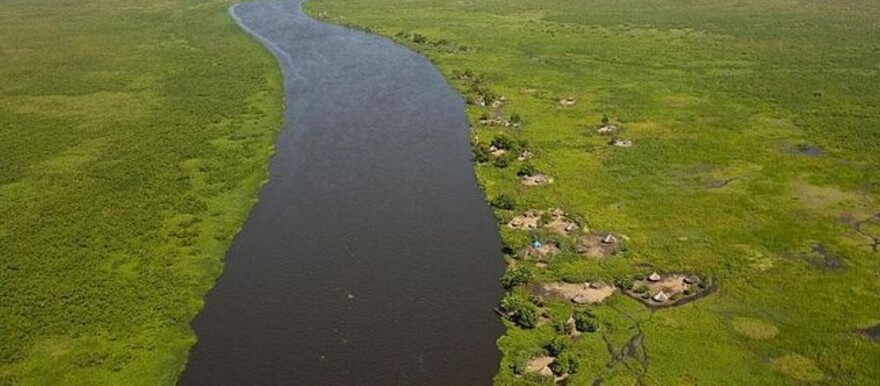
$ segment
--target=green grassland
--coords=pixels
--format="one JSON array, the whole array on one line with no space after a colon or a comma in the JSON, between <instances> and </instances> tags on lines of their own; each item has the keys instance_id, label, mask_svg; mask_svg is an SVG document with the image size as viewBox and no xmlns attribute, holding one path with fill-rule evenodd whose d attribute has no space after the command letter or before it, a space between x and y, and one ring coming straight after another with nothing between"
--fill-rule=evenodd
<instances>
[{"instance_id":1,"label":"green grassland","mask_svg":"<svg viewBox=\"0 0 880 386\"><path fill-rule=\"evenodd\" d=\"M175 383L195 338L188 324L202 306L202 298L221 270L223 254L244 220L266 175L274 138L281 121L281 75L272 56L236 26L226 12L229 0L113 1L10 0L0 5L0 385L170 385Z\"/></svg>"},{"instance_id":2,"label":"green grassland","mask_svg":"<svg viewBox=\"0 0 880 386\"><path fill-rule=\"evenodd\" d=\"M526 142L535 155L531 165L554 178L554 183L538 187L522 187L516 176L520 161L501 169L490 162L476 165L476 174L489 200L502 195L513 198L515 210L496 210L500 222L523 210L558 207L582 217L591 228L617 232L627 237L626 252L601 262L565 253L553 259L546 268L532 268L532 281L614 279L652 271L692 271L712 275L720 288L710 296L680 307L651 312L634 300L617 295L592 309L600 329L571 342L566 351L580 364L569 385L588 385L601 378L606 385L874 384L880 377L880 346L852 332L880 322L880 253L873 249L880 232L880 193L880 8L871 0L747 0L734 2L718 0L416 0L311 0L305 7L315 17L386 35L426 55L463 94L473 99L476 91L508 98L502 114L522 116L523 128L482 127L476 122L489 108L469 106L476 144L485 146L498 134ZM537 383L516 376L514 371L558 335L550 324L530 329L507 323L508 331L498 342L504 355L495 383L500 385ZM612 147L595 131L604 115L623 129L619 135L634 142L633 148ZM530 236L501 226L502 238L514 250L522 248ZM571 311L568 304L551 302L546 306L555 318L564 320ZM615 361L625 343L642 332L644 344ZM480 78L482 90L460 76L467 69ZM511 266L531 267L534 263L507 257ZM573 96L578 103L564 108L557 101ZM524 298L523 287L511 291Z\"/></svg>"}]
</instances>

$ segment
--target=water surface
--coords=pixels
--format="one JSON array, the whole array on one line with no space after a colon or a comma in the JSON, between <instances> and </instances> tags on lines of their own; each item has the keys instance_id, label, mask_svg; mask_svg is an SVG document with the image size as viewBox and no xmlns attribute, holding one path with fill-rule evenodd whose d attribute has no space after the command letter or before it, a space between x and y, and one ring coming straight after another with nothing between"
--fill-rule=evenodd
<instances>
[{"instance_id":1,"label":"water surface","mask_svg":"<svg viewBox=\"0 0 880 386\"><path fill-rule=\"evenodd\" d=\"M230 10L241 26L272 50L284 69L286 100L285 122L270 169L270 182L261 190L260 200L227 254L224 272L206 300L206 307L193 323L198 339L180 383L186 385L489 385L500 358L494 342L503 330L492 310L501 292L497 281L503 270L496 226L476 184L471 164L463 102L425 58L380 37L318 22L302 14L299 0L239 4Z\"/></svg>"}]
</instances>

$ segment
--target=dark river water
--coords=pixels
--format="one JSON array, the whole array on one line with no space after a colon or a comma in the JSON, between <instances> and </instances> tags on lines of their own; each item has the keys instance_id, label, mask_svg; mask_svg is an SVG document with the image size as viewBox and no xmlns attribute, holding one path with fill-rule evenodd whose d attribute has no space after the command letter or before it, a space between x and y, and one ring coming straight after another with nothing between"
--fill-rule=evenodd
<instances>
[{"instance_id":1,"label":"dark river water","mask_svg":"<svg viewBox=\"0 0 880 386\"><path fill-rule=\"evenodd\" d=\"M285 127L279 136L269 183L261 190L259 201L228 252L224 272L206 300L206 307L192 324L198 339L179 384L187 385L488 385L497 369L499 358L495 342L503 329L492 309L502 292L498 283L503 267L496 225L477 185L472 169L463 101L425 58L385 39L312 20L300 12L300 0L285 0L240 4L230 11L239 24L273 51L284 69L286 100Z\"/></svg>"}]
</instances>

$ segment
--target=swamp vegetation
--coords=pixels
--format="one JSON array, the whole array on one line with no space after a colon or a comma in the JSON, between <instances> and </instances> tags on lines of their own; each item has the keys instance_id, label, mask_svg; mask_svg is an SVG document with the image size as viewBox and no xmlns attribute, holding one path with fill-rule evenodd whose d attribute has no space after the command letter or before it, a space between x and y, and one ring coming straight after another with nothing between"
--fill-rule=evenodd
<instances>
[{"instance_id":1,"label":"swamp vegetation","mask_svg":"<svg viewBox=\"0 0 880 386\"><path fill-rule=\"evenodd\" d=\"M880 44L879 10L872 1L758 0L733 3L713 0L467 1L312 0L305 7L315 17L390 37L430 58L469 102L478 179L497 215L511 270L502 281L510 290L500 303L509 330L498 342L504 356L496 380L496 385L553 383L552 376L525 371L530 360L548 355L548 343L569 339L551 369L554 375L568 373L568 385L753 384L781 385L805 383L867 385L880 380L880 347L862 332L880 322L880 254L876 251L880 230ZM652 272L700 272L718 288L708 296L680 306L651 311L636 300L618 293L599 305L585 306L534 297L526 282L625 283ZM527 232L504 225L525 211L559 208L582 218L581 227L613 232L627 243L620 253L605 259L583 258L557 236L540 229ZM558 243L562 251L541 263L520 256L536 239ZM587 310L595 317L591 331L578 335L561 324ZM547 174L554 183L524 187L516 173L524 168ZM532 157L518 161L516 152L498 152L497 140L527 145Z\"/></svg>"},{"instance_id":2,"label":"swamp vegetation","mask_svg":"<svg viewBox=\"0 0 880 386\"><path fill-rule=\"evenodd\" d=\"M201 307L203 297L221 270L223 255L246 216L266 173L275 134L281 123L281 78L275 58L237 27L227 14L228 1L174 1L168 2L23 0L6 2L0 8L0 294L0 385L174 385L195 338L188 324Z\"/></svg>"}]
</instances>

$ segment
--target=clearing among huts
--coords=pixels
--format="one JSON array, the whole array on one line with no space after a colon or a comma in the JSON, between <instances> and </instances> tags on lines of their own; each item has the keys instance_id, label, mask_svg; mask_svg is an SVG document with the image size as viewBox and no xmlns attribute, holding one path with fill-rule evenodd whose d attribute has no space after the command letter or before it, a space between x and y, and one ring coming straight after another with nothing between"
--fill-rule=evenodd
<instances>
[{"instance_id":1,"label":"clearing among huts","mask_svg":"<svg viewBox=\"0 0 880 386\"><path fill-rule=\"evenodd\" d=\"M554 375L551 369L549 368L550 364L554 362L555 358L551 356L539 356L541 357L536 357L529 360L526 365L526 372L531 373L536 373L542 375L542 376L553 377Z\"/></svg>"},{"instance_id":2,"label":"clearing among huts","mask_svg":"<svg viewBox=\"0 0 880 386\"><path fill-rule=\"evenodd\" d=\"M535 295L550 299L556 299L568 301L577 304L593 304L600 303L612 295L616 292L616 288L600 281L577 283L553 282L536 284L532 286L532 291Z\"/></svg>"},{"instance_id":3,"label":"clearing among huts","mask_svg":"<svg viewBox=\"0 0 880 386\"><path fill-rule=\"evenodd\" d=\"M553 256L557 255L560 251L559 245L555 242L551 241L545 242L535 241L520 253L523 258L541 261Z\"/></svg>"},{"instance_id":4,"label":"clearing among huts","mask_svg":"<svg viewBox=\"0 0 880 386\"><path fill-rule=\"evenodd\" d=\"M540 173L532 175L524 175L520 177L520 181L523 185L528 186L538 186L554 182L552 178Z\"/></svg>"},{"instance_id":5,"label":"clearing among huts","mask_svg":"<svg viewBox=\"0 0 880 386\"><path fill-rule=\"evenodd\" d=\"M579 238L575 248L578 253L588 257L599 259L606 258L618 253L621 249L621 244L619 238L612 233L604 232L591 232Z\"/></svg>"},{"instance_id":6,"label":"clearing among huts","mask_svg":"<svg viewBox=\"0 0 880 386\"><path fill-rule=\"evenodd\" d=\"M542 211L530 210L526 210L521 216L516 216L511 220L507 224L510 228L524 230L533 230L538 228L540 224L541 220Z\"/></svg>"},{"instance_id":7,"label":"clearing among huts","mask_svg":"<svg viewBox=\"0 0 880 386\"><path fill-rule=\"evenodd\" d=\"M510 220L507 225L511 228L522 230L534 230L539 228L543 228L567 236L580 229L580 225L575 221L567 217L565 212L557 208L548 211L532 210L528 210Z\"/></svg>"},{"instance_id":8,"label":"clearing among huts","mask_svg":"<svg viewBox=\"0 0 880 386\"><path fill-rule=\"evenodd\" d=\"M633 282L633 287L625 292L630 296L641 301L649 307L662 307L682 304L696 297L696 296L709 289L710 285L698 275L687 273L675 273L661 274L654 272L653 273Z\"/></svg>"}]
</instances>

